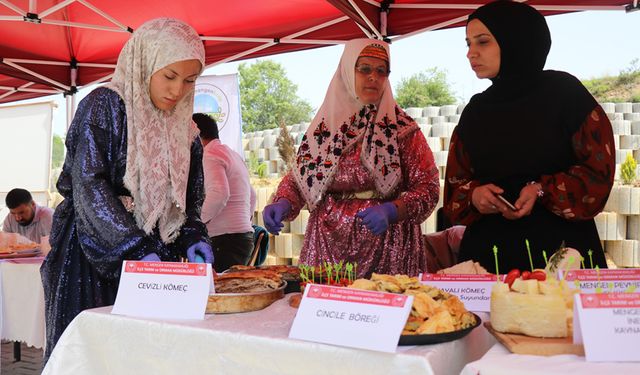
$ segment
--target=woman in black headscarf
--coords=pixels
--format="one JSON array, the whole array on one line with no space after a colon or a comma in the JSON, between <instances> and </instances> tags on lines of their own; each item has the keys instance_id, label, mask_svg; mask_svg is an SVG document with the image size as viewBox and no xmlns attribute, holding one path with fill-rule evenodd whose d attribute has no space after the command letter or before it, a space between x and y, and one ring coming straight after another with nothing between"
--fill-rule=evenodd
<instances>
[{"instance_id":1,"label":"woman in black headscarf","mask_svg":"<svg viewBox=\"0 0 640 375\"><path fill-rule=\"evenodd\" d=\"M580 251L589 266L589 249L594 266L607 267L593 217L603 210L613 184L615 165L613 136L610 122L602 109L581 83L568 73L543 69L552 42L545 18L529 5L508 1L496 1L483 6L470 15L466 30L468 50L467 57L478 78L490 78L493 84L485 91L472 97L461 116L460 121L452 136L445 180L445 212L452 222L467 225L460 249L460 260L474 259L491 271L495 271L492 247L498 246L500 270L529 269L526 239L529 243L534 267L544 267L543 249L549 256L563 243ZM498 196L512 203L516 209L509 208Z\"/></svg>"}]
</instances>

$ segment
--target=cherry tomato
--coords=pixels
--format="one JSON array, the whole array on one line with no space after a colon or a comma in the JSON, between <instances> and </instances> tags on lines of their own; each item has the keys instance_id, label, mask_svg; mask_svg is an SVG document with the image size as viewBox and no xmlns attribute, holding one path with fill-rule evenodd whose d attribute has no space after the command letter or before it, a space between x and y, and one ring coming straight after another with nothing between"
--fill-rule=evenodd
<instances>
[{"instance_id":1,"label":"cherry tomato","mask_svg":"<svg viewBox=\"0 0 640 375\"><path fill-rule=\"evenodd\" d=\"M534 271L529 275L529 279L535 279L539 281L545 281L546 279L546 273L543 271Z\"/></svg>"},{"instance_id":2,"label":"cherry tomato","mask_svg":"<svg viewBox=\"0 0 640 375\"><path fill-rule=\"evenodd\" d=\"M531 272L529 271L523 271L521 276L522 276L523 281L524 280L528 280L530 278Z\"/></svg>"},{"instance_id":3,"label":"cherry tomato","mask_svg":"<svg viewBox=\"0 0 640 375\"><path fill-rule=\"evenodd\" d=\"M510 288L517 277L520 277L520 270L518 269L512 269L505 277L504 282L509 285Z\"/></svg>"}]
</instances>

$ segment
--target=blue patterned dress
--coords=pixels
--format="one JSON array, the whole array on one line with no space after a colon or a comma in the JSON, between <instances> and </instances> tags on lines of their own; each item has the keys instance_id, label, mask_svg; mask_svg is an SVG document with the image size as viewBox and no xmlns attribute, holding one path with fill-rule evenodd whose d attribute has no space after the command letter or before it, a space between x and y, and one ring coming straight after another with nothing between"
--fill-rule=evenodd
<instances>
[{"instance_id":1,"label":"blue patterned dress","mask_svg":"<svg viewBox=\"0 0 640 375\"><path fill-rule=\"evenodd\" d=\"M67 156L57 185L58 191L66 198L55 210L50 238L52 249L40 269L45 293L46 333L46 360L66 327L81 310L114 304L123 260L137 260L150 253L156 253L164 261L175 261L185 253L187 247L199 241L208 241L206 228L200 220L200 211L204 196L203 189L202 146L200 141L194 141L191 148L191 159L186 204L186 221L177 240L170 244L163 244L157 231L148 236L138 227L132 214L126 210L119 197L131 195L122 183L125 172L127 149L127 117L124 103L117 93L107 88L98 88L81 101L66 138Z\"/></svg>"}]
</instances>

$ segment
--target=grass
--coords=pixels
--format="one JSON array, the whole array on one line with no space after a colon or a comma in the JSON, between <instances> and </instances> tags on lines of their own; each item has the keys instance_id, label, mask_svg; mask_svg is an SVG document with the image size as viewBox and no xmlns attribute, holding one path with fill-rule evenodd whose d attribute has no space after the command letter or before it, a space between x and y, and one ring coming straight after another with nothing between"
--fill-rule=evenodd
<instances>
[{"instance_id":1,"label":"grass","mask_svg":"<svg viewBox=\"0 0 640 375\"><path fill-rule=\"evenodd\" d=\"M640 102L640 72L639 59L634 59L628 67L621 71L618 76L608 76L586 80L581 81L592 95L600 102Z\"/></svg>"}]
</instances>

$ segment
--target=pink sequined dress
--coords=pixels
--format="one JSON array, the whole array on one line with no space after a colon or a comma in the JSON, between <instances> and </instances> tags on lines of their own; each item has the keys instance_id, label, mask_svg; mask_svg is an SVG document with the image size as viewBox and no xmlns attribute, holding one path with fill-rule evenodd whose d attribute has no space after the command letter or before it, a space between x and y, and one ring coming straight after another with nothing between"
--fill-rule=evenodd
<instances>
[{"instance_id":1,"label":"pink sequined dress","mask_svg":"<svg viewBox=\"0 0 640 375\"><path fill-rule=\"evenodd\" d=\"M319 265L323 262L357 262L358 277L368 277L372 272L390 274L406 274L414 276L427 269L424 243L421 233L420 225L433 211L438 201L439 193L439 179L432 153L421 131L414 131L399 141L403 179L391 200L398 199L402 200L407 210L407 217L395 224L391 224L383 235L377 236L367 229L356 216L359 211L385 202L381 199L357 199L343 197L349 193L375 190L375 184L370 174L360 162L361 148L359 144L343 154L333 179L322 200L310 214L300 258L300 263L311 265ZM286 220L293 220L299 213L305 203L290 172L284 178L275 194L274 201L285 198L291 202L293 208Z\"/></svg>"}]
</instances>

